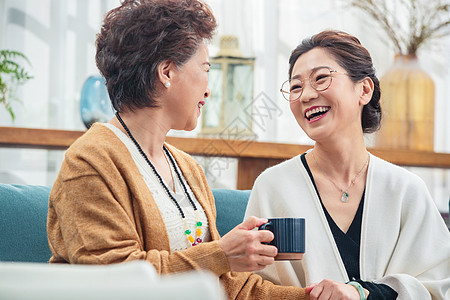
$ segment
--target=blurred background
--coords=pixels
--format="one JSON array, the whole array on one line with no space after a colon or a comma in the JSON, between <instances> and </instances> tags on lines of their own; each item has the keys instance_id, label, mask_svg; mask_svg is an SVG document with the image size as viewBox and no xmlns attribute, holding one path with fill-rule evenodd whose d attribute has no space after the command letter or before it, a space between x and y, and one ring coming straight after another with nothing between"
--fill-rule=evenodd
<instances>
[{"instance_id":1,"label":"blurred background","mask_svg":"<svg viewBox=\"0 0 450 300\"><path fill-rule=\"evenodd\" d=\"M381 24L351 3L362 1L328 0L309 1L303 0L206 0L218 22L217 34L208 47L213 65L210 79L211 99L206 104L198 126L193 132L170 132L172 136L189 137L220 136L226 128L237 126L245 137L265 142L311 145L312 143L298 126L278 88L287 78L289 55L301 40L325 29L343 30L357 36L371 54L379 77L394 77L394 83L399 77L394 71L399 68L415 68L426 74L425 85L432 86L432 95L422 95L422 90L416 90L419 100L406 99L388 104L390 111L387 116L392 119L381 140L375 135L367 135L367 145L372 148L377 146L450 153L450 30L444 31L440 37L424 43L405 60L412 60L414 66L406 66L401 51L395 47ZM18 58L32 78L15 88L15 99L9 102L16 119L0 104L0 126L71 130L86 130L86 121L82 119L82 108L89 109L85 93L95 94L102 82L96 79L99 74L95 64L95 39L105 13L120 4L119 0L0 0L0 48L23 53L30 63ZM53 185L64 155L63 150L37 150L0 147L0 182L46 185ZM445 168L408 168L424 179L441 212L448 212L450 192L450 171ZM236 160L230 159L219 170L211 169L215 158L195 157L205 169L211 187L236 188ZM385 0L382 6L384 13L392 20L396 18L408 27L410 15L394 2ZM415 121L417 126L412 136L408 136L408 124ZM416 112L400 116L396 114L404 111L413 106ZM103 117L111 117L111 112L106 109ZM397 85L393 91L403 89ZM400 33L401 27L393 29ZM88 83L93 90L89 92Z\"/></svg>"}]
</instances>

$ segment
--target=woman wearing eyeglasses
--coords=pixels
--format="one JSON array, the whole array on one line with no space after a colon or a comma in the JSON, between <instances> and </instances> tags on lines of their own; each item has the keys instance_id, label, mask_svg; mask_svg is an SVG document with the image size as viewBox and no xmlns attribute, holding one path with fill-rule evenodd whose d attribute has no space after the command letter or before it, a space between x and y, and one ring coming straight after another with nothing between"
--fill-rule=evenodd
<instances>
[{"instance_id":1,"label":"woman wearing eyeglasses","mask_svg":"<svg viewBox=\"0 0 450 300\"><path fill-rule=\"evenodd\" d=\"M252 215L268 217L301 217L306 219L306 251L301 261L278 261L261 272L262 276L278 284L307 287L311 290L310 299L406 299L450 299L450 235L424 183L420 178L406 170L375 157L367 151L364 140L364 133L373 133L379 128L381 117L379 80L376 76L370 55L357 38L344 32L324 31L305 40L293 51L289 60L289 80L282 85L281 92L289 102L291 110L299 125L315 143L313 149L267 170L256 179L245 217Z\"/></svg>"}]
</instances>

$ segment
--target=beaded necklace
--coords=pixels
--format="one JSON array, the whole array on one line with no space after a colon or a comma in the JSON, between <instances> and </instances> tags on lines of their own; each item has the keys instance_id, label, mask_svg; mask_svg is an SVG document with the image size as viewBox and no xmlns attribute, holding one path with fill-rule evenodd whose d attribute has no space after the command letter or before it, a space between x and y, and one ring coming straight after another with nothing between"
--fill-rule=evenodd
<instances>
[{"instance_id":1,"label":"beaded necklace","mask_svg":"<svg viewBox=\"0 0 450 300\"><path fill-rule=\"evenodd\" d=\"M174 169L178 179L182 186L185 194L192 206L196 217L196 238L192 237L192 233L187 224L186 218L184 213L181 207L169 190L162 178L143 150L139 144L133 136L128 128L125 123L120 116L118 112L116 112L116 116L119 121L130 138L137 148L139 152L143 157L152 170L159 182L175 205L180 213L185 229L184 233L187 239L192 246L197 245L202 242L201 236L202 232L201 226L203 222L199 221L198 212L197 208L188 191L186 186L183 181L180 173L177 168L174 160L167 148L163 146L164 151Z\"/></svg>"}]
</instances>

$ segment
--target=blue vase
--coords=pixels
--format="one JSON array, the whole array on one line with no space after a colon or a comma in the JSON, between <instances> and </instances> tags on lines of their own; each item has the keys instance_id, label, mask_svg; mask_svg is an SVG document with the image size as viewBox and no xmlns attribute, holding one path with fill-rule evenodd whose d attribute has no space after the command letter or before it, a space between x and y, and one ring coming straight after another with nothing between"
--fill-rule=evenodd
<instances>
[{"instance_id":1,"label":"blue vase","mask_svg":"<svg viewBox=\"0 0 450 300\"><path fill-rule=\"evenodd\" d=\"M87 128L91 127L93 123L98 122L107 122L113 117L114 113L111 102L110 101L105 83L105 79L101 76L97 75L94 75L87 78L83 85L81 93L80 106L80 111L82 120L84 124Z\"/></svg>"}]
</instances>

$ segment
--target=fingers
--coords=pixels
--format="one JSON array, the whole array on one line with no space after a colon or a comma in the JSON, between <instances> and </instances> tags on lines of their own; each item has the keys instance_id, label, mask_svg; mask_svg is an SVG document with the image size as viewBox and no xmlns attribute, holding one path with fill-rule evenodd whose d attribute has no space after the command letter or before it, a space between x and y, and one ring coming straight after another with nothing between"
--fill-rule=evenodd
<instances>
[{"instance_id":1,"label":"fingers","mask_svg":"<svg viewBox=\"0 0 450 300\"><path fill-rule=\"evenodd\" d=\"M274 263L275 259L272 257L264 256L260 256L258 257L258 261L255 265L255 271L263 270L265 267L270 265Z\"/></svg>"},{"instance_id":2,"label":"fingers","mask_svg":"<svg viewBox=\"0 0 450 300\"><path fill-rule=\"evenodd\" d=\"M260 255L272 257L276 256L278 251L276 247L271 245L262 244L262 240L266 240L270 241L273 237L273 235L267 239L263 239L263 233L256 231L242 231L238 232L234 232L229 236L223 236L231 239L228 240L231 241L239 247L234 249L237 251L242 251L249 255Z\"/></svg>"},{"instance_id":3,"label":"fingers","mask_svg":"<svg viewBox=\"0 0 450 300\"><path fill-rule=\"evenodd\" d=\"M322 297L322 300L323 299L329 299L321 296L324 289L324 286L320 284L319 284L315 286L314 286L312 290L310 292L310 300L316 300L320 298L318 297Z\"/></svg>"},{"instance_id":4,"label":"fingers","mask_svg":"<svg viewBox=\"0 0 450 300\"><path fill-rule=\"evenodd\" d=\"M267 230L261 230L254 233L257 233L257 236L260 242L267 243L271 242L274 238L274 234L271 231Z\"/></svg>"},{"instance_id":5,"label":"fingers","mask_svg":"<svg viewBox=\"0 0 450 300\"><path fill-rule=\"evenodd\" d=\"M242 223L237 226L238 228L246 230L252 230L268 222L268 220L264 218L260 218L253 216L251 216L246 220ZM256 232L255 233L255 234L257 238L260 242L267 243L271 242L274 238L274 236L272 232L268 230L261 230Z\"/></svg>"},{"instance_id":6,"label":"fingers","mask_svg":"<svg viewBox=\"0 0 450 300\"><path fill-rule=\"evenodd\" d=\"M230 267L232 271L252 271L261 270L274 262L274 258L277 254L277 248L270 245L262 244L265 242L270 242L273 238L273 233L269 231L265 230L258 231L253 229L267 222L267 219L251 217L234 228L219 240L219 244L227 256Z\"/></svg>"},{"instance_id":7,"label":"fingers","mask_svg":"<svg viewBox=\"0 0 450 300\"><path fill-rule=\"evenodd\" d=\"M260 218L253 216L249 217L249 218L239 225L237 226L243 229L249 230L253 230L253 229L258 227L268 222L268 220L264 218Z\"/></svg>"},{"instance_id":8,"label":"fingers","mask_svg":"<svg viewBox=\"0 0 450 300\"><path fill-rule=\"evenodd\" d=\"M274 246L270 245L260 245L258 250L257 248L256 251L256 252L258 255L265 256L272 258L272 259L276 257L278 253L278 249Z\"/></svg>"},{"instance_id":9,"label":"fingers","mask_svg":"<svg viewBox=\"0 0 450 300\"><path fill-rule=\"evenodd\" d=\"M328 279L324 279L318 284L312 285L306 288L306 292L309 292L310 300L335 299L360 299L359 294L357 290L352 286L344 283L338 282Z\"/></svg>"},{"instance_id":10,"label":"fingers","mask_svg":"<svg viewBox=\"0 0 450 300\"><path fill-rule=\"evenodd\" d=\"M305 288L305 292L309 294L312 290L317 284L311 284L311 285Z\"/></svg>"}]
</instances>

